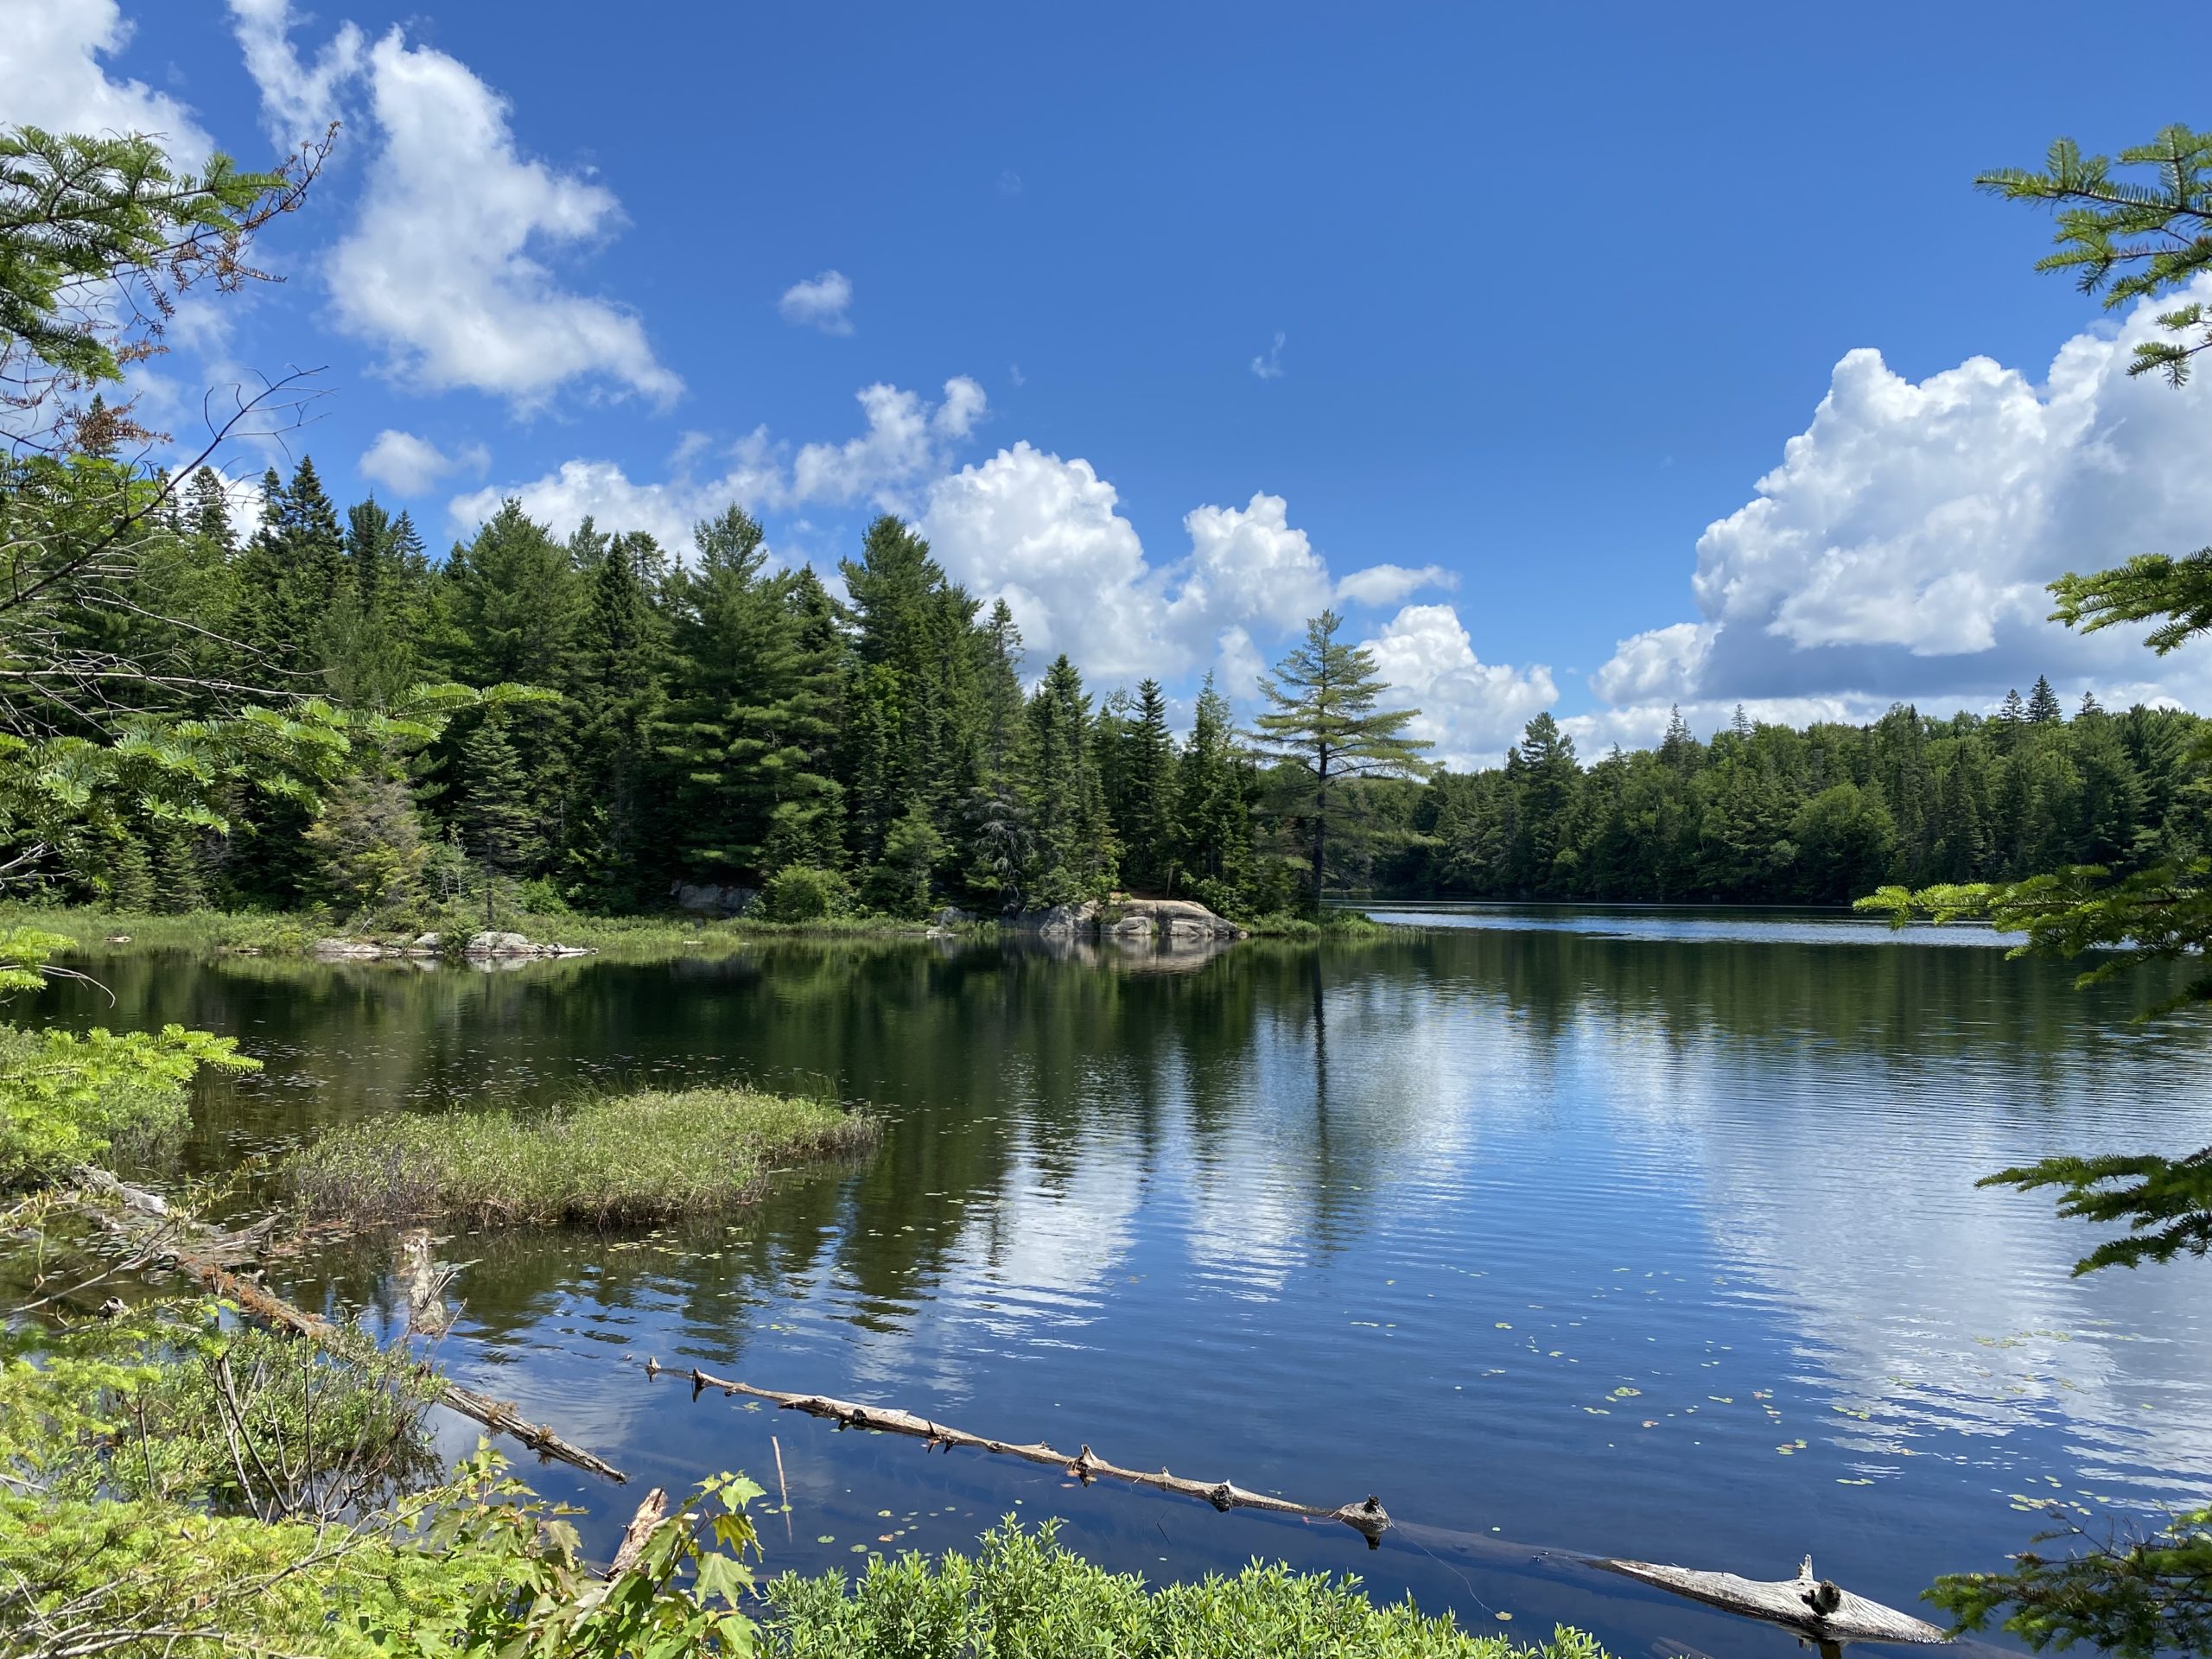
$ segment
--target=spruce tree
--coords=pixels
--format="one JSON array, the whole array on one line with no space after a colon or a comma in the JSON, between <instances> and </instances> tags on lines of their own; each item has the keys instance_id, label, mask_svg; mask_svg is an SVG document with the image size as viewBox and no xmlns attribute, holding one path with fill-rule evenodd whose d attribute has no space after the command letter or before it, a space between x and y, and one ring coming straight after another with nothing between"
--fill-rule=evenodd
<instances>
[{"instance_id":1,"label":"spruce tree","mask_svg":"<svg viewBox=\"0 0 2212 1659\"><path fill-rule=\"evenodd\" d=\"M1208 884L1198 895L1216 909L1244 910L1249 903L1253 860L1251 768L1238 751L1230 703L1218 690L1211 671L1204 682L1195 706L1193 724L1179 763L1175 804L1177 864L1192 881Z\"/></svg>"},{"instance_id":2,"label":"spruce tree","mask_svg":"<svg viewBox=\"0 0 2212 1659\"><path fill-rule=\"evenodd\" d=\"M2063 719L2063 709L2058 697L2046 677L2039 676L2031 690L2026 707L2026 719L2034 725L2049 725L2059 722Z\"/></svg>"},{"instance_id":3,"label":"spruce tree","mask_svg":"<svg viewBox=\"0 0 2212 1659\"><path fill-rule=\"evenodd\" d=\"M1035 754L1029 815L1035 826L1034 873L1027 885L1033 902L1047 906L1105 896L1116 884L1117 852L1105 803L1097 753L1096 724L1079 672L1064 652L1052 664L1027 706Z\"/></svg>"},{"instance_id":4,"label":"spruce tree","mask_svg":"<svg viewBox=\"0 0 2212 1659\"><path fill-rule=\"evenodd\" d=\"M453 808L454 822L468 856L484 873L487 921L499 880L535 868L545 852L528 776L506 731L507 717L503 710L486 709L474 721L460 750L460 785Z\"/></svg>"},{"instance_id":5,"label":"spruce tree","mask_svg":"<svg viewBox=\"0 0 2212 1659\"><path fill-rule=\"evenodd\" d=\"M1272 711L1255 719L1255 744L1265 758L1303 773L1311 904L1318 915L1325 897L1330 830L1346 815L1345 784L1362 778L1426 775L1428 767L1420 756L1431 744L1403 734L1419 710L1384 710L1376 706L1386 689L1370 651L1343 644L1337 637L1344 620L1332 609L1309 620L1304 639L1260 684Z\"/></svg>"}]
</instances>

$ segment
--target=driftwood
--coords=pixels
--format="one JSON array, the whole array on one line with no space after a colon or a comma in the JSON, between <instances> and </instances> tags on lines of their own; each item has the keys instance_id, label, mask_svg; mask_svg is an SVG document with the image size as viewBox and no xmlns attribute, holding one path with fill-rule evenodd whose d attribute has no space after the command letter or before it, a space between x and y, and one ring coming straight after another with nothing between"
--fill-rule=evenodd
<instances>
[{"instance_id":1,"label":"driftwood","mask_svg":"<svg viewBox=\"0 0 2212 1659\"><path fill-rule=\"evenodd\" d=\"M1376 1497L1334 1508L1321 1508L1240 1488L1228 1481L1207 1482L1173 1476L1165 1470L1154 1473L1120 1467L1097 1456L1087 1444L1073 1457L1043 1443L1013 1443L986 1438L895 1408L860 1405L817 1395L784 1393L711 1376L697 1370L674 1371L649 1358L645 1364L649 1376L667 1376L690 1382L695 1401L706 1389L770 1401L782 1408L836 1421L840 1426L912 1436L931 1446L971 1447L1059 1469L1086 1484L1094 1478L1107 1478L1206 1501L1223 1512L1239 1507L1339 1522L1362 1534L1373 1548L1392 1522Z\"/></svg>"},{"instance_id":2,"label":"driftwood","mask_svg":"<svg viewBox=\"0 0 2212 1659\"><path fill-rule=\"evenodd\" d=\"M1722 1610L1776 1624L1827 1649L1853 1641L1934 1645L1949 1641L1946 1632L1925 1621L1844 1590L1829 1580L1815 1579L1809 1554L1793 1580L1756 1581L1732 1574L1623 1560L1593 1558L1590 1564Z\"/></svg>"},{"instance_id":3,"label":"driftwood","mask_svg":"<svg viewBox=\"0 0 2212 1659\"><path fill-rule=\"evenodd\" d=\"M1211 1483L1122 1468L1100 1459L1087 1445L1072 1457L1044 1443L1018 1443L988 1439L899 1408L860 1405L823 1395L774 1391L692 1369L673 1370L648 1357L644 1365L649 1376L689 1381L694 1401L707 1389L758 1399L848 1427L918 1438L928 1446L969 1447L1053 1467L1084 1483L1103 1478L1206 1501L1221 1511L1242 1508L1339 1522L1361 1534L1373 1549L1394 1522L1376 1497L1329 1510L1248 1491L1226 1481ZM1732 1613L1780 1624L1831 1652L1849 1642L1943 1644L1951 1639L1938 1627L1814 1577L1808 1555L1796 1580L1769 1583L1729 1574L1557 1551L1546 1555L1626 1576Z\"/></svg>"},{"instance_id":4,"label":"driftwood","mask_svg":"<svg viewBox=\"0 0 2212 1659\"><path fill-rule=\"evenodd\" d=\"M106 1201L84 1200L76 1206L82 1212L140 1244L144 1260L171 1264L264 1324L287 1330L358 1364L375 1357L374 1346L346 1327L296 1307L252 1280L231 1270L240 1263L239 1251L265 1235L273 1217L240 1233L219 1234L179 1213L158 1196L123 1184L104 1172L88 1171L79 1175L79 1189ZM440 1377L435 1395L438 1402L550 1458L620 1484L628 1478L622 1471L553 1432L523 1418L514 1406Z\"/></svg>"},{"instance_id":5,"label":"driftwood","mask_svg":"<svg viewBox=\"0 0 2212 1659\"><path fill-rule=\"evenodd\" d=\"M652 1533L666 1517L668 1503L665 1490L656 1486L646 1494L627 1524L617 1552L604 1576L611 1582L632 1567Z\"/></svg>"}]
</instances>

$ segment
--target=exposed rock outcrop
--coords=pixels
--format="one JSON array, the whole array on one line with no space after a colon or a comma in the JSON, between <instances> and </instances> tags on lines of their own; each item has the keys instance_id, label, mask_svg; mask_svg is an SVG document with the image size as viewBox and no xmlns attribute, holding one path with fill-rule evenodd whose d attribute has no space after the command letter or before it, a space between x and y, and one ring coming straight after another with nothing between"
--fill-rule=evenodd
<instances>
[{"instance_id":1,"label":"exposed rock outcrop","mask_svg":"<svg viewBox=\"0 0 2212 1659\"><path fill-rule=\"evenodd\" d=\"M1134 947L1161 942L1172 947L1244 938L1244 930L1194 901L1131 899L1103 904L1095 900L1028 912L1010 919L1010 925L1032 929L1048 938L1096 938Z\"/></svg>"}]
</instances>

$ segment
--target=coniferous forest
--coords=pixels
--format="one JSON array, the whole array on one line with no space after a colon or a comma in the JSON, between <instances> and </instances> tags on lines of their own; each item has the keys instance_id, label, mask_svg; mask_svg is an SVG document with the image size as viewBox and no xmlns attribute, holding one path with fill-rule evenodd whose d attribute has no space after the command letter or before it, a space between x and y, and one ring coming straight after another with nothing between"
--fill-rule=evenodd
<instances>
[{"instance_id":1,"label":"coniferous forest","mask_svg":"<svg viewBox=\"0 0 2212 1659\"><path fill-rule=\"evenodd\" d=\"M945 576L914 531L887 516L842 564L842 600L808 569L775 569L757 523L734 507L697 529L697 556L679 561L647 535L584 526L561 539L512 503L437 559L410 521L366 500L340 512L307 461L267 478L261 526L238 534L220 480L199 474L139 535L137 603L89 613L90 647L168 668L113 695L205 715L252 692L316 693L343 707L381 709L429 681L545 692L467 710L404 760L374 750L318 801L241 799L221 835L180 821L114 822L64 849L70 893L132 908L323 904L351 912L501 881L534 909L664 910L679 887L768 891L772 909L797 918L851 908L915 917L949 903L986 915L1124 891L1196 898L1230 915L1289 910L1309 892L1312 798L1210 680L1187 731L1173 730L1160 685L1090 688L1067 658L1031 665L1004 604L988 611ZM1883 885L2012 879L2065 864L2126 868L2205 844L2204 786L2190 744L2202 721L2171 709L2073 709L2042 680L1992 715L1931 717L1900 706L1869 726L1735 724L1701 742L1678 717L1658 747L1585 761L1550 715L1539 715L1501 766L1477 772L1351 779L1341 787L1326 860L1332 888L1390 896L1837 904Z\"/></svg>"}]
</instances>

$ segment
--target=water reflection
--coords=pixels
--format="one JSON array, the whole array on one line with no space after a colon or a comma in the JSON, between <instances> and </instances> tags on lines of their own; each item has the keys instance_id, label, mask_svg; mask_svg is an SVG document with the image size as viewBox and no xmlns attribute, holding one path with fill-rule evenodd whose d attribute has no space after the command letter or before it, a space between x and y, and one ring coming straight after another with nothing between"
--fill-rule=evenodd
<instances>
[{"instance_id":1,"label":"water reflection","mask_svg":"<svg viewBox=\"0 0 2212 1659\"><path fill-rule=\"evenodd\" d=\"M1490 914L1320 951L1252 941L1193 960L1039 941L767 946L733 959L649 968L554 962L509 975L128 958L99 964L130 1024L177 1020L239 1033L268 1071L202 1094L193 1157L213 1166L364 1113L550 1096L574 1087L736 1076L877 1103L891 1130L862 1165L788 1176L751 1212L639 1236L504 1235L448 1240L467 1301L448 1361L659 1480L768 1460L772 1431L810 1510L777 1562L843 1563L889 1506L924 1548L954 1542L1006 1508L1068 1512L1085 1548L1154 1573L1234 1565L1255 1550L1357 1570L1466 1613L1581 1618L1639 1649L1659 1635L1757 1651L1666 1604L1512 1567L1515 1554L1440 1541L1495 1537L1662 1558L1680 1555L1689 1513L1701 1564L1786 1574L1804 1548L1857 1589L1909 1605L1931 1569L1994 1561L2035 1528L2019 1502L2054 1497L2101 1514L2212 1491L2212 1350L2200 1262L2070 1281L2088 1236L2038 1198L1973 1188L1986 1169L2080 1145L2192 1146L2212 1137L2201 1032L2116 1028L2133 998L1954 933L1936 947L1833 919ZM1414 1529L1370 1563L1299 1529L1064 1489L1052 1478L645 1393L632 1369L645 1356L951 1415L984 1432L1065 1443L1332 1503L1376 1491ZM375 1295L379 1255L329 1263L331 1294ZM84 1022L118 1016L65 989Z\"/></svg>"}]
</instances>

